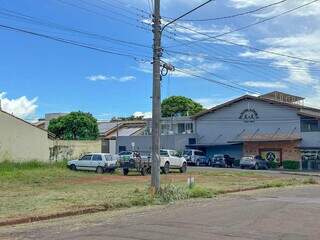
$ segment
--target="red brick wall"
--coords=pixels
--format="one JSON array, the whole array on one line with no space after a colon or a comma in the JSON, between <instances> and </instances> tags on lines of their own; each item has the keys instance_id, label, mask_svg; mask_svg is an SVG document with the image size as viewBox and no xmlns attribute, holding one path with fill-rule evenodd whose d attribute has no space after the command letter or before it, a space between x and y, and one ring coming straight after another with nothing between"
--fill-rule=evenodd
<instances>
[{"instance_id":1,"label":"red brick wall","mask_svg":"<svg viewBox=\"0 0 320 240\"><path fill-rule=\"evenodd\" d=\"M276 149L274 150L281 149L282 151L282 161L289 160L293 160L300 161L301 157L300 151L301 150L297 149L299 141L280 141L276 142L245 142L244 145L244 155L260 155L259 150L262 149Z\"/></svg>"}]
</instances>

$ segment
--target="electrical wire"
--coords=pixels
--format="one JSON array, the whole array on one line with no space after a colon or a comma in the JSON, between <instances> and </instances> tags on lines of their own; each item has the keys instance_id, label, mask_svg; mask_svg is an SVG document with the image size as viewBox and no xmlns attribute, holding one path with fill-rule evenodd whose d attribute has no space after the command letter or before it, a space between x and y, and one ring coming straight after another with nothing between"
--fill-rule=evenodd
<instances>
[{"instance_id":1,"label":"electrical wire","mask_svg":"<svg viewBox=\"0 0 320 240\"><path fill-rule=\"evenodd\" d=\"M0 24L0 28L6 29L7 30L19 32L39 37L44 38L58 42L59 42L80 47L89 49L109 54L125 57L127 57L139 62L144 61L149 61L141 58L140 59L136 56L129 53L120 52L108 50L96 47L92 45L84 43L66 39L58 37L51 36L44 34L31 31L19 28L13 27L6 25ZM142 56L148 58L150 58L147 56Z\"/></svg>"},{"instance_id":2,"label":"electrical wire","mask_svg":"<svg viewBox=\"0 0 320 240\"><path fill-rule=\"evenodd\" d=\"M198 40L201 41L206 41L210 39L215 38L221 37L232 33L244 30L249 28L260 24L277 18L295 11L307 6L308 6L316 2L319 2L319 0L315 0L313 1L312 1L294 8L288 10L280 13L271 17L258 21L254 23L249 24L235 29L213 36L204 39Z\"/></svg>"},{"instance_id":3,"label":"electrical wire","mask_svg":"<svg viewBox=\"0 0 320 240\"><path fill-rule=\"evenodd\" d=\"M262 10L278 5L283 3L287 1L288 0L282 0L277 2L276 2L260 7L253 10L243 12L236 14L220 17L213 18L197 19L183 19L180 21L189 21L196 22L213 21L226 19L235 18L241 16L247 15L250 14L261 11Z\"/></svg>"}]
</instances>

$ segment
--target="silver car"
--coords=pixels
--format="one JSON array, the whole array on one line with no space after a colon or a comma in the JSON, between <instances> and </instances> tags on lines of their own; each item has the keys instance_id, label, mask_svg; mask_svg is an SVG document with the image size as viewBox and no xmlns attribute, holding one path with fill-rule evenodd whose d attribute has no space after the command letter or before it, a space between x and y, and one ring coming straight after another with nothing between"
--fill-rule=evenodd
<instances>
[{"instance_id":1,"label":"silver car","mask_svg":"<svg viewBox=\"0 0 320 240\"><path fill-rule=\"evenodd\" d=\"M92 153L82 156L80 159L76 160L72 160L68 161L67 166L72 170L81 170L94 171L101 174L107 171L110 172L114 172L114 171L117 167L117 161L116 157L112 156L111 154L99 153Z\"/></svg>"}]
</instances>

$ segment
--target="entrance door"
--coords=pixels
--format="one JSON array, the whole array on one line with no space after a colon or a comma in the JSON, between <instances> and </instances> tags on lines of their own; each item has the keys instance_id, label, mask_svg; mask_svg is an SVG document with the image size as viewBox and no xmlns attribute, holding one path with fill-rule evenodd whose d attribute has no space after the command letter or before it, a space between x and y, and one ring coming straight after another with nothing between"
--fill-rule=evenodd
<instances>
[{"instance_id":1,"label":"entrance door","mask_svg":"<svg viewBox=\"0 0 320 240\"><path fill-rule=\"evenodd\" d=\"M282 166L282 150L280 149L259 149L260 155L262 158L270 162L273 161L277 162L279 166Z\"/></svg>"}]
</instances>

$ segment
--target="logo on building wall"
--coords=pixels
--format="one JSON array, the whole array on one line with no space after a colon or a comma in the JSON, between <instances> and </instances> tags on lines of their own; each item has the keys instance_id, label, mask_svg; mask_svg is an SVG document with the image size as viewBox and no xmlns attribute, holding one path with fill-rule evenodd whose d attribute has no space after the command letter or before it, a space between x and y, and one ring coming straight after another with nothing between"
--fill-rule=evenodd
<instances>
[{"instance_id":1,"label":"logo on building wall","mask_svg":"<svg viewBox=\"0 0 320 240\"><path fill-rule=\"evenodd\" d=\"M245 122L255 122L258 118L259 120L258 112L257 114L256 110L252 109L247 109L243 110L240 114L240 115L239 119L243 120Z\"/></svg>"}]
</instances>

